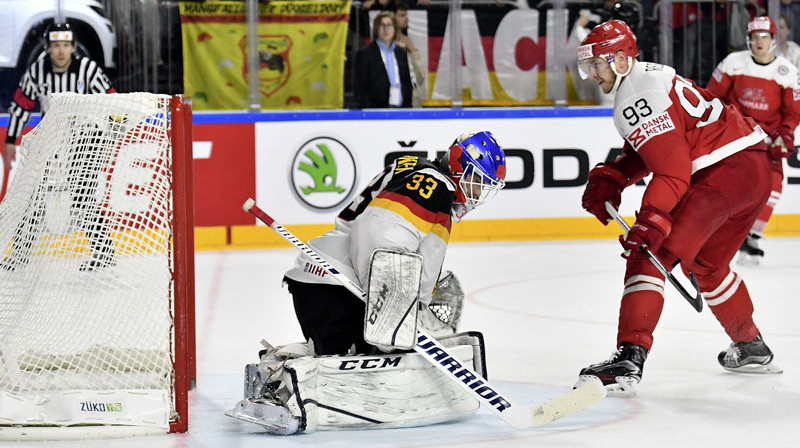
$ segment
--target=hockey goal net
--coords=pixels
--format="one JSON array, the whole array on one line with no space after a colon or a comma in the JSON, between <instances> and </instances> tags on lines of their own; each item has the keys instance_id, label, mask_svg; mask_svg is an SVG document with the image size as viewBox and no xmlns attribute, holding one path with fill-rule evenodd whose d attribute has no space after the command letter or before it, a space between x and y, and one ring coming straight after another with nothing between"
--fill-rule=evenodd
<instances>
[{"instance_id":1,"label":"hockey goal net","mask_svg":"<svg viewBox=\"0 0 800 448\"><path fill-rule=\"evenodd\" d=\"M178 96L135 93L100 95L55 94L41 122L23 138L19 153L19 163L0 208L0 416L0 439L102 437L106 431L116 436L187 431L187 390L194 376L193 251L191 184L191 107Z\"/></svg>"}]
</instances>

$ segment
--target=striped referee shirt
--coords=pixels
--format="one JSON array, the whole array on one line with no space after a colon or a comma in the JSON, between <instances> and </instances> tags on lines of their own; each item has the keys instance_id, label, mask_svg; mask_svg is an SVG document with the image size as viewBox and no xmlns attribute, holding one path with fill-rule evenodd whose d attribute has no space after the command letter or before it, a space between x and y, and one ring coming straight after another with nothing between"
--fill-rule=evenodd
<instances>
[{"instance_id":1,"label":"striped referee shirt","mask_svg":"<svg viewBox=\"0 0 800 448\"><path fill-rule=\"evenodd\" d=\"M63 73L55 73L52 68L51 59L47 53L43 52L31 66L25 72L10 104L9 111L9 118L6 143L15 143L30 118L30 113L39 102L42 114L46 113L49 103L50 96L54 93L71 92L81 94L111 93L115 92L103 70L91 59L75 55L67 70Z\"/></svg>"}]
</instances>

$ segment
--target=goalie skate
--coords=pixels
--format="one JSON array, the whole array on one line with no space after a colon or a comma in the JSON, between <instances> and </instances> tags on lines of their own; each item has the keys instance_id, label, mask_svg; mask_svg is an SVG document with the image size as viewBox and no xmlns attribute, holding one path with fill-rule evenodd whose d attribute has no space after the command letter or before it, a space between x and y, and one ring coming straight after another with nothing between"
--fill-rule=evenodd
<instances>
[{"instance_id":1,"label":"goalie skate","mask_svg":"<svg viewBox=\"0 0 800 448\"><path fill-rule=\"evenodd\" d=\"M234 418L263 426L270 433L281 435L289 435L298 432L300 421L283 405L266 398L259 399L243 399L236 404L233 409L226 411L225 415Z\"/></svg>"},{"instance_id":2,"label":"goalie skate","mask_svg":"<svg viewBox=\"0 0 800 448\"><path fill-rule=\"evenodd\" d=\"M637 387L643 372L643 366L648 353L647 349L639 345L623 342L615 353L606 361L590 365L580 371L579 378L574 387L576 388L592 381L600 380L608 392L608 396L623 397L634 397L637 392Z\"/></svg>"},{"instance_id":3,"label":"goalie skate","mask_svg":"<svg viewBox=\"0 0 800 448\"><path fill-rule=\"evenodd\" d=\"M724 369L732 372L745 373L770 374L778 374L784 371L772 362L774 357L773 353L765 343L760 333L754 340L747 342L735 343L731 343L727 350L719 353L718 358L719 363Z\"/></svg>"}]
</instances>

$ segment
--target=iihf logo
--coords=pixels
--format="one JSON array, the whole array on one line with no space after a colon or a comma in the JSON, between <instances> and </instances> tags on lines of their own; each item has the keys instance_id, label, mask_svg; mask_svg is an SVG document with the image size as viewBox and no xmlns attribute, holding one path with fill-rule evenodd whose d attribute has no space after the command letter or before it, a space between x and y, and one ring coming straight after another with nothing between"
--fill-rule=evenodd
<instances>
[{"instance_id":1,"label":"iihf logo","mask_svg":"<svg viewBox=\"0 0 800 448\"><path fill-rule=\"evenodd\" d=\"M311 263L307 262L306 262L303 270L307 273L321 277L324 277L328 272L324 269L323 268Z\"/></svg>"}]
</instances>

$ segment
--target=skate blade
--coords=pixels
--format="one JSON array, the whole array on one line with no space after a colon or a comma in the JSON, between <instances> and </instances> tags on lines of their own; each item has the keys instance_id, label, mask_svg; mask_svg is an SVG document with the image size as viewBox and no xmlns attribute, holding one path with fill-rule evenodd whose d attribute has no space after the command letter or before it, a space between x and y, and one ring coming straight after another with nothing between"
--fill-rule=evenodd
<instances>
[{"instance_id":1,"label":"skate blade","mask_svg":"<svg viewBox=\"0 0 800 448\"><path fill-rule=\"evenodd\" d=\"M638 388L638 381L633 378L618 376L615 383L608 384L604 386L607 392L607 396L619 398L632 398L636 396ZM599 378L593 375L579 375L579 378L573 388L577 388L590 382L600 382Z\"/></svg>"},{"instance_id":2,"label":"skate blade","mask_svg":"<svg viewBox=\"0 0 800 448\"><path fill-rule=\"evenodd\" d=\"M288 435L296 433L299 428L299 420L292 415L288 410L279 406L257 403L245 399L237 403L234 408L225 412L225 415L243 421L259 425L265 428L269 433L281 435Z\"/></svg>"},{"instance_id":3,"label":"skate blade","mask_svg":"<svg viewBox=\"0 0 800 448\"><path fill-rule=\"evenodd\" d=\"M737 368L723 367L727 371L738 373L757 374L779 374L783 373L783 369L778 366L773 363L775 362L771 362L765 365L759 364L747 364L743 366Z\"/></svg>"}]
</instances>

